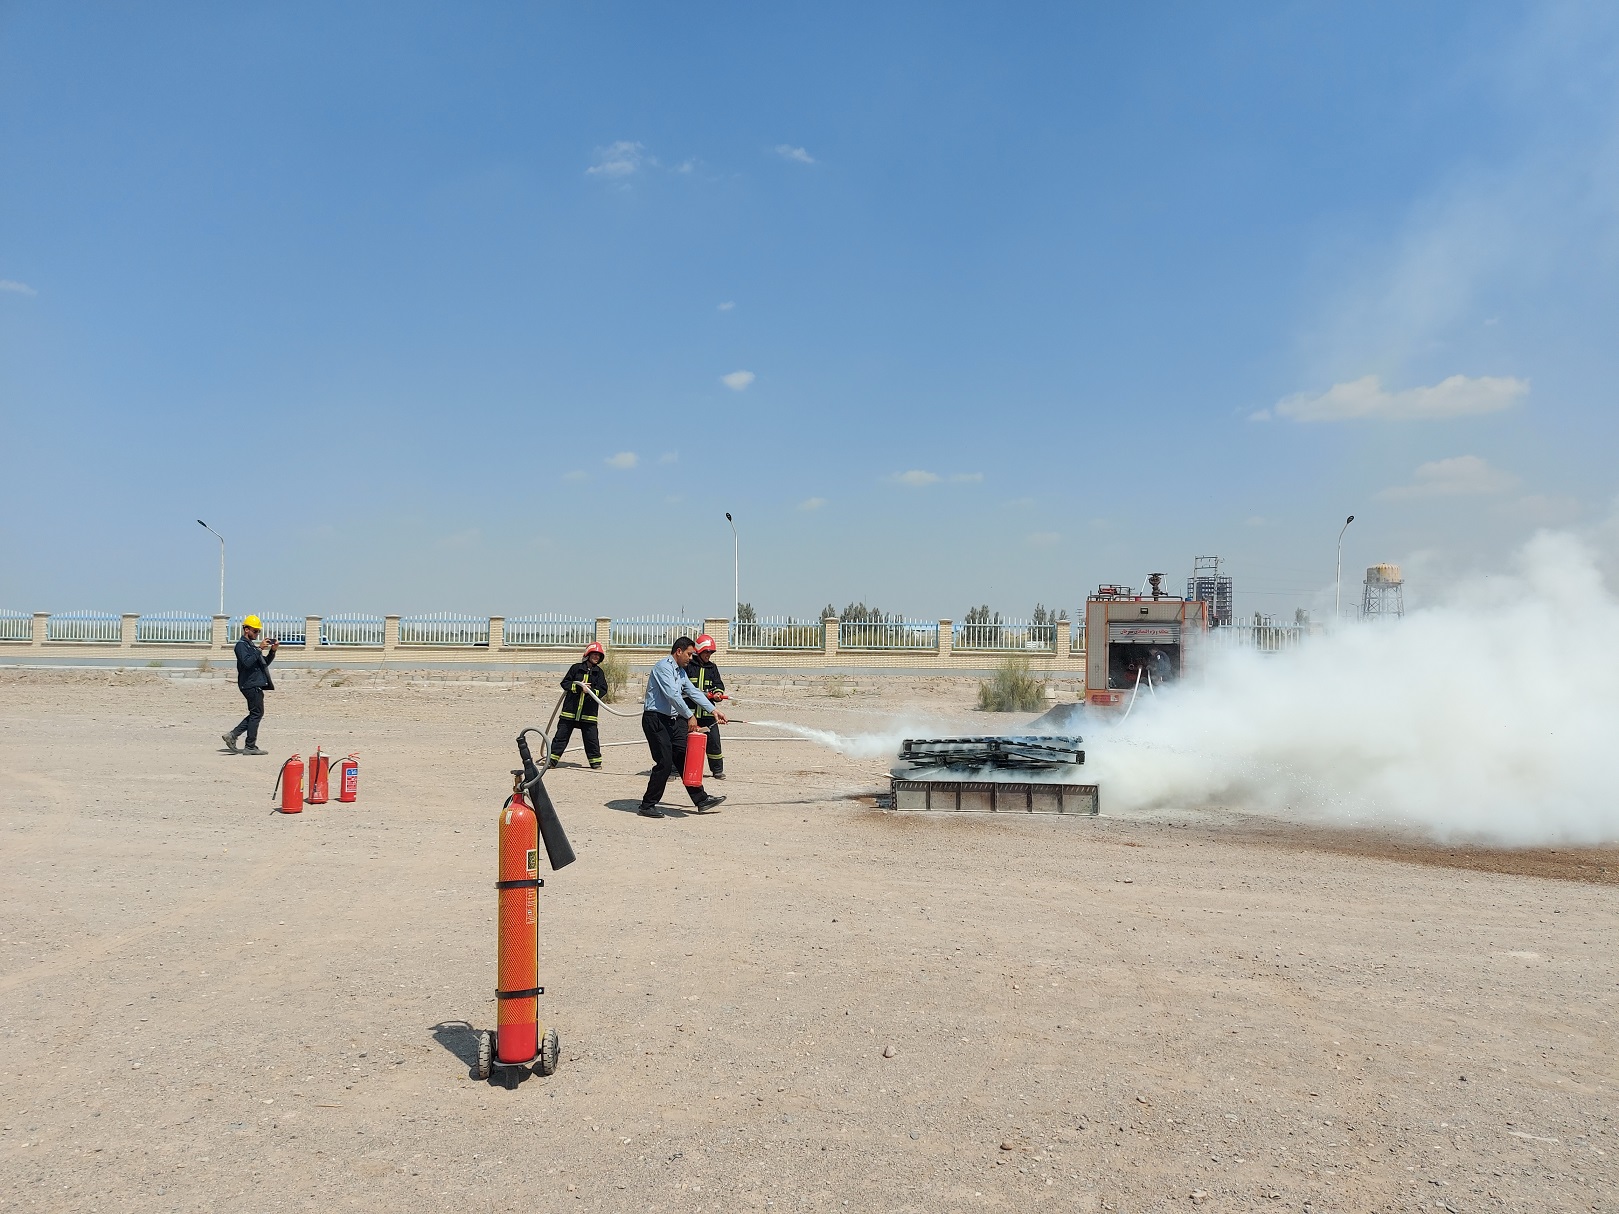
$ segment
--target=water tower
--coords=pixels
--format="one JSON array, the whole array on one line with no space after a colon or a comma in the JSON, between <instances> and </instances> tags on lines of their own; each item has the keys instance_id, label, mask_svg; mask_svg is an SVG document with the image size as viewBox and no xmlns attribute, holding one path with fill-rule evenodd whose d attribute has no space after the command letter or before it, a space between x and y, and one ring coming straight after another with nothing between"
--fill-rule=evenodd
<instances>
[{"instance_id":1,"label":"water tower","mask_svg":"<svg viewBox=\"0 0 1619 1214\"><path fill-rule=\"evenodd\" d=\"M1403 582L1399 565L1390 563L1381 563L1368 568L1365 576L1361 614L1364 620L1397 619L1403 616Z\"/></svg>"}]
</instances>

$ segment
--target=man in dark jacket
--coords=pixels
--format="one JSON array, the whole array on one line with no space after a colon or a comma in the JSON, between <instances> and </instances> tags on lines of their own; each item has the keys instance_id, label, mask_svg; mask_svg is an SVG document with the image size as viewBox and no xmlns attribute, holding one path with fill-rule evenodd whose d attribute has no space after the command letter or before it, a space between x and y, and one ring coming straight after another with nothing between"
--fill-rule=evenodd
<instances>
[{"instance_id":1,"label":"man in dark jacket","mask_svg":"<svg viewBox=\"0 0 1619 1214\"><path fill-rule=\"evenodd\" d=\"M713 638L705 633L697 638L691 663L685 668L685 673L694 686L716 704L725 700L723 679L711 658L717 647ZM717 722L714 716L694 706L699 727L707 731L706 752L709 769L714 779L724 780L721 740Z\"/></svg>"},{"instance_id":2,"label":"man in dark jacket","mask_svg":"<svg viewBox=\"0 0 1619 1214\"><path fill-rule=\"evenodd\" d=\"M257 615L250 615L244 618L241 637L235 646L239 688L247 703L248 714L233 730L221 736L229 752L263 756L266 752L257 747L258 729L264 714L264 692L275 689L268 669L277 654L278 640L272 639L262 643L258 641L263 623ZM247 745L239 753L235 742L245 732Z\"/></svg>"},{"instance_id":3,"label":"man in dark jacket","mask_svg":"<svg viewBox=\"0 0 1619 1214\"><path fill-rule=\"evenodd\" d=\"M550 765L557 766L576 727L581 734L590 769L601 771L602 760L598 728L598 703L581 689L587 687L604 700L608 691L607 679L601 667L605 652L599 643L592 643L586 650L582 660L570 667L561 682L565 694L555 735L550 748Z\"/></svg>"}]
</instances>

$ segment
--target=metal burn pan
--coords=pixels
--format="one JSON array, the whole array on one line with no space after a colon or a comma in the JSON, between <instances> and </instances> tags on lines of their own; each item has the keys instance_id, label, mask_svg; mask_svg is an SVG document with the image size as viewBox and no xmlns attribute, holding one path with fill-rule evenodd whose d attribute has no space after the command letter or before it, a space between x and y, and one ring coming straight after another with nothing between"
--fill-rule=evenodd
<instances>
[{"instance_id":1,"label":"metal burn pan","mask_svg":"<svg viewBox=\"0 0 1619 1214\"><path fill-rule=\"evenodd\" d=\"M993 813L1048 813L1076 815L1096 815L1099 811L1099 789L1098 785L1028 781L990 781L931 779L907 779L892 777L892 805L897 810L922 811L951 811Z\"/></svg>"}]
</instances>

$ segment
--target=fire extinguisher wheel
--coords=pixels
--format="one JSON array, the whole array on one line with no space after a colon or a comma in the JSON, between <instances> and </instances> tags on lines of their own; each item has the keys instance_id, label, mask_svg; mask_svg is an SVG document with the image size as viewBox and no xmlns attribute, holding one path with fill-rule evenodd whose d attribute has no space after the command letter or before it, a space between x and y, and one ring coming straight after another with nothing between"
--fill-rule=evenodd
<instances>
[{"instance_id":1,"label":"fire extinguisher wheel","mask_svg":"<svg viewBox=\"0 0 1619 1214\"><path fill-rule=\"evenodd\" d=\"M474 1078L481 1080L487 1080L491 1073L493 1061L493 1035L490 1031L486 1030L477 1033L477 1058L474 1070Z\"/></svg>"},{"instance_id":2,"label":"fire extinguisher wheel","mask_svg":"<svg viewBox=\"0 0 1619 1214\"><path fill-rule=\"evenodd\" d=\"M535 1070L542 1076L549 1076L555 1073L559 1058L559 1038L554 1026L546 1029L543 1039L540 1054Z\"/></svg>"}]
</instances>

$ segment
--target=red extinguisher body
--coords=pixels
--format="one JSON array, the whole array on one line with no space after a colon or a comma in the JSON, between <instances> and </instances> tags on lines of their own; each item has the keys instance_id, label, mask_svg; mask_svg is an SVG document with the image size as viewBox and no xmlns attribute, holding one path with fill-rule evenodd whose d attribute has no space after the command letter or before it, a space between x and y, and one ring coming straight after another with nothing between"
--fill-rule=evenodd
<instances>
[{"instance_id":1,"label":"red extinguisher body","mask_svg":"<svg viewBox=\"0 0 1619 1214\"><path fill-rule=\"evenodd\" d=\"M682 775L682 783L689 788L702 787L707 735L704 730L688 731ZM686 728L682 725L676 728Z\"/></svg>"},{"instance_id":2,"label":"red extinguisher body","mask_svg":"<svg viewBox=\"0 0 1619 1214\"><path fill-rule=\"evenodd\" d=\"M277 782L280 793L280 811L285 814L296 814L302 811L304 765L299 755L295 754L283 763Z\"/></svg>"},{"instance_id":3,"label":"red extinguisher body","mask_svg":"<svg viewBox=\"0 0 1619 1214\"><path fill-rule=\"evenodd\" d=\"M539 1054L537 891L541 884L538 874L538 821L521 793L515 793L499 817L497 1007L496 1059L504 1063L528 1063Z\"/></svg>"},{"instance_id":4,"label":"red extinguisher body","mask_svg":"<svg viewBox=\"0 0 1619 1214\"><path fill-rule=\"evenodd\" d=\"M309 763L307 804L325 804L329 797L329 771L330 757L325 755L317 746L317 751L313 754Z\"/></svg>"},{"instance_id":5,"label":"red extinguisher body","mask_svg":"<svg viewBox=\"0 0 1619 1214\"><path fill-rule=\"evenodd\" d=\"M357 800L359 765L357 755L352 753L339 761L339 789L338 802L351 803Z\"/></svg>"}]
</instances>

